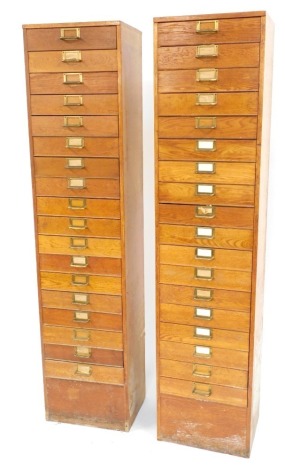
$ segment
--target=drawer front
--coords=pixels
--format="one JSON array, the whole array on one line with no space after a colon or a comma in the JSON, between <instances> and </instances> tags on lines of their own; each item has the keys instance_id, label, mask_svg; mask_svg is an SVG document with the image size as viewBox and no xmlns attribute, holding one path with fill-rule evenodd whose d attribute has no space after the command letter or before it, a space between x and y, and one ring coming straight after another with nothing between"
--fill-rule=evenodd
<instances>
[{"instance_id":1,"label":"drawer front","mask_svg":"<svg viewBox=\"0 0 285 470\"><path fill-rule=\"evenodd\" d=\"M74 54L70 53L64 54L64 46L61 51L51 51L29 52L28 55L30 73L58 72L62 72L66 73L71 72L83 72L106 71L118 71L117 54L117 50L80 50L77 48L74 52Z\"/></svg>"},{"instance_id":2,"label":"drawer front","mask_svg":"<svg viewBox=\"0 0 285 470\"><path fill-rule=\"evenodd\" d=\"M43 116L52 115L54 116L59 115L74 115L79 114L84 116L89 115L118 115L118 97L116 94L110 95L85 95L73 93L75 94L57 95L31 95L31 114L36 116L45 115Z\"/></svg>"},{"instance_id":3,"label":"drawer front","mask_svg":"<svg viewBox=\"0 0 285 470\"><path fill-rule=\"evenodd\" d=\"M160 263L171 265L192 266L197 267L202 266L210 268L237 270L238 272L245 271L251 272L252 266L252 252L250 251L229 250L208 248L199 248L182 246L160 245Z\"/></svg>"},{"instance_id":4,"label":"drawer front","mask_svg":"<svg viewBox=\"0 0 285 470\"><path fill-rule=\"evenodd\" d=\"M166 70L158 72L158 89L159 93L170 93L213 92L229 92L258 91L259 83L259 68L223 68L215 69L214 73L216 77L213 81L202 80L197 81L197 70L206 68L203 63L199 63L196 70Z\"/></svg>"},{"instance_id":5,"label":"drawer front","mask_svg":"<svg viewBox=\"0 0 285 470\"><path fill-rule=\"evenodd\" d=\"M68 216L73 217L91 217L101 219L109 218L112 219L120 219L120 202L117 200L111 200L101 199L103 200L88 199L83 197L75 198L66 198L44 197L37 197L37 215L44 215Z\"/></svg>"},{"instance_id":6,"label":"drawer front","mask_svg":"<svg viewBox=\"0 0 285 470\"><path fill-rule=\"evenodd\" d=\"M216 117L202 117L198 118L190 117L162 117L158 118L158 136L161 138L190 138L205 139L210 138L241 139L256 139L257 127L257 117L232 116L220 116Z\"/></svg>"},{"instance_id":7,"label":"drawer front","mask_svg":"<svg viewBox=\"0 0 285 470\"><path fill-rule=\"evenodd\" d=\"M88 257L80 255L80 254L72 256L64 255L58 255L40 254L39 259L40 271L62 272L95 274L102 275L121 276L121 260L114 258L104 258Z\"/></svg>"},{"instance_id":8,"label":"drawer front","mask_svg":"<svg viewBox=\"0 0 285 470\"><path fill-rule=\"evenodd\" d=\"M82 381L102 383L107 383L119 385L124 385L124 369L120 367L114 367L99 365L79 364L81 363L59 361L45 360L44 364L45 374L46 377L67 379Z\"/></svg>"},{"instance_id":9,"label":"drawer front","mask_svg":"<svg viewBox=\"0 0 285 470\"><path fill-rule=\"evenodd\" d=\"M33 136L66 136L66 137L75 135L87 137L87 136L96 137L118 137L118 116L79 116L77 110L75 116L31 116L31 127Z\"/></svg>"},{"instance_id":10,"label":"drawer front","mask_svg":"<svg viewBox=\"0 0 285 470\"><path fill-rule=\"evenodd\" d=\"M256 162L256 141L250 140L233 140L199 139L159 139L158 144L158 154L159 160L173 160L208 161L241 162Z\"/></svg>"},{"instance_id":11,"label":"drawer front","mask_svg":"<svg viewBox=\"0 0 285 470\"><path fill-rule=\"evenodd\" d=\"M72 136L66 137L33 137L34 156L54 157L108 157L113 158L119 156L118 142L118 138L105 138L87 137L75 136L76 140L72 140ZM78 144L77 148L74 144Z\"/></svg>"},{"instance_id":12,"label":"drawer front","mask_svg":"<svg viewBox=\"0 0 285 470\"><path fill-rule=\"evenodd\" d=\"M116 258L121 258L121 240L80 237L49 236L43 235L39 235L38 239L39 243L39 253L59 254L72 255L79 254L89 256L107 257Z\"/></svg>"},{"instance_id":13,"label":"drawer front","mask_svg":"<svg viewBox=\"0 0 285 470\"><path fill-rule=\"evenodd\" d=\"M30 88L31 94L45 94L43 95L52 94L72 94L70 95L79 94L114 94L118 93L118 76L117 72L82 72L71 75L69 72L65 71L65 73L30 73Z\"/></svg>"},{"instance_id":14,"label":"drawer front","mask_svg":"<svg viewBox=\"0 0 285 470\"><path fill-rule=\"evenodd\" d=\"M249 325L250 317L248 313L244 312L222 310L216 309L212 309L208 307L204 308L162 303L160 306L160 320L163 322L206 327L207 328L214 328L238 331L249 332Z\"/></svg>"},{"instance_id":15,"label":"drawer front","mask_svg":"<svg viewBox=\"0 0 285 470\"><path fill-rule=\"evenodd\" d=\"M38 232L39 234L54 235L62 235L79 236L83 235L88 237L111 238L120 238L120 231L121 229L119 220L105 219L87 219L80 217L74 217L70 218L64 217L52 217L38 216L37 220Z\"/></svg>"},{"instance_id":16,"label":"drawer front","mask_svg":"<svg viewBox=\"0 0 285 470\"><path fill-rule=\"evenodd\" d=\"M233 310L248 312L250 312L250 302L251 298L250 293L237 291L233 291L204 288L197 288L185 286L180 286L160 284L160 300L162 303L166 303L182 305L197 306L208 308L213 308Z\"/></svg>"},{"instance_id":17,"label":"drawer front","mask_svg":"<svg viewBox=\"0 0 285 470\"><path fill-rule=\"evenodd\" d=\"M196 226L174 225L159 224L159 239L161 244L182 245L188 245L204 247L244 250L251 250L253 245L253 231L251 230L213 227L199 226L199 219Z\"/></svg>"},{"instance_id":18,"label":"drawer front","mask_svg":"<svg viewBox=\"0 0 285 470\"><path fill-rule=\"evenodd\" d=\"M158 39L158 47L167 46L198 44L229 43L250 42L259 42L261 25L260 18L218 19L217 20L199 21L182 21L162 23L157 23Z\"/></svg>"},{"instance_id":19,"label":"drawer front","mask_svg":"<svg viewBox=\"0 0 285 470\"><path fill-rule=\"evenodd\" d=\"M163 116L174 116L181 115L198 116L235 115L239 116L246 115L256 115L258 110L258 93L253 92L249 93L195 93L189 94L185 93L159 94L158 97L158 115Z\"/></svg>"},{"instance_id":20,"label":"drawer front","mask_svg":"<svg viewBox=\"0 0 285 470\"><path fill-rule=\"evenodd\" d=\"M190 203L200 205L211 205L244 206L249 207L254 205L254 186L217 184L218 185L212 184L209 181L209 184L194 184L172 183L159 183L159 200L166 203L170 202L175 203Z\"/></svg>"},{"instance_id":21,"label":"drawer front","mask_svg":"<svg viewBox=\"0 0 285 470\"><path fill-rule=\"evenodd\" d=\"M41 286L43 289L52 290L59 290L76 292L99 293L115 295L121 295L121 278L108 276L94 276L86 274L74 274L45 272L41 272L40 276Z\"/></svg>"},{"instance_id":22,"label":"drawer front","mask_svg":"<svg viewBox=\"0 0 285 470\"><path fill-rule=\"evenodd\" d=\"M223 270L205 267L205 264L202 260L201 266L197 267L179 266L162 264L160 267L160 281L164 284L168 284L199 287L232 290L246 292L251 292L251 272L242 271L238 272L224 269Z\"/></svg>"},{"instance_id":23,"label":"drawer front","mask_svg":"<svg viewBox=\"0 0 285 470\"><path fill-rule=\"evenodd\" d=\"M208 346L205 346L201 344L196 345L183 343L179 343L168 341L160 341L159 345L160 349L160 357L166 359L189 362L192 363L210 365L221 367L227 367L233 369L248 370L248 352L236 350L226 349Z\"/></svg>"},{"instance_id":24,"label":"drawer front","mask_svg":"<svg viewBox=\"0 0 285 470\"><path fill-rule=\"evenodd\" d=\"M171 162L161 161L158 165L158 181L167 182L201 183L235 184L250 185L254 185L255 181L255 163L238 163L210 162L207 158L205 162L203 159L199 162L178 162L180 161Z\"/></svg>"},{"instance_id":25,"label":"drawer front","mask_svg":"<svg viewBox=\"0 0 285 470\"><path fill-rule=\"evenodd\" d=\"M97 294L87 294L57 291L43 290L42 288L41 293L43 307L62 309L69 309L73 310L75 309L83 311L105 313L122 314L122 301L120 296L116 296Z\"/></svg>"},{"instance_id":26,"label":"drawer front","mask_svg":"<svg viewBox=\"0 0 285 470\"><path fill-rule=\"evenodd\" d=\"M253 228L253 218L254 212L253 208L245 208L199 205L191 205L159 204L159 219L161 223L174 224L208 226L216 227L251 229Z\"/></svg>"},{"instance_id":27,"label":"drawer front","mask_svg":"<svg viewBox=\"0 0 285 470\"><path fill-rule=\"evenodd\" d=\"M204 365L194 363L180 362L171 360L161 359L160 364L160 376L163 377L170 378L193 381L199 383L204 383L220 385L241 388L247 388L247 371L215 367L214 366Z\"/></svg>"},{"instance_id":28,"label":"drawer front","mask_svg":"<svg viewBox=\"0 0 285 470\"><path fill-rule=\"evenodd\" d=\"M181 69L217 68L221 67L226 68L236 68L243 67L247 68L252 67L259 67L259 44L255 43L249 43L245 44L220 44L216 46L213 43L206 46L202 46L199 51L199 46L162 47L158 49L157 58L158 56L158 70Z\"/></svg>"},{"instance_id":29,"label":"drawer front","mask_svg":"<svg viewBox=\"0 0 285 470\"><path fill-rule=\"evenodd\" d=\"M78 328L67 328L55 326L49 326L45 325L43 328L43 342L47 344L59 344L73 346L84 345L88 346L108 349L121 350L123 349L123 344L122 333L120 332L103 331L97 330Z\"/></svg>"},{"instance_id":30,"label":"drawer front","mask_svg":"<svg viewBox=\"0 0 285 470\"><path fill-rule=\"evenodd\" d=\"M80 360L81 363L87 363L100 364L104 365L111 366L123 367L123 351L115 351L107 349L92 348L88 347L68 346L45 344L44 347L44 358L46 359L66 361L73 361Z\"/></svg>"},{"instance_id":31,"label":"drawer front","mask_svg":"<svg viewBox=\"0 0 285 470\"><path fill-rule=\"evenodd\" d=\"M160 378L160 393L175 396L195 399L210 402L214 402L226 404L243 407L247 407L247 390L238 388L204 384L197 384L193 381L189 381L166 378Z\"/></svg>"},{"instance_id":32,"label":"drawer front","mask_svg":"<svg viewBox=\"0 0 285 470\"><path fill-rule=\"evenodd\" d=\"M115 26L83 27L48 28L32 29L26 29L27 39L27 51L59 50L108 49L116 49L117 44L116 37L117 32Z\"/></svg>"},{"instance_id":33,"label":"drawer front","mask_svg":"<svg viewBox=\"0 0 285 470\"><path fill-rule=\"evenodd\" d=\"M48 177L75 177L104 178L119 179L119 160L114 158L95 158L73 157L69 158L55 157L35 157L34 159L35 177Z\"/></svg>"},{"instance_id":34,"label":"drawer front","mask_svg":"<svg viewBox=\"0 0 285 470\"><path fill-rule=\"evenodd\" d=\"M104 198L119 199L120 193L119 180L111 179L107 179L85 178L77 175L76 177L64 178L39 177L35 178L35 191L37 196L75 197L94 198Z\"/></svg>"},{"instance_id":35,"label":"drawer front","mask_svg":"<svg viewBox=\"0 0 285 470\"><path fill-rule=\"evenodd\" d=\"M56 309L42 308L42 315L43 323L49 325L69 327L77 328L81 327L91 329L110 331L122 331L122 316L117 314L113 314L86 312L79 310L72 310Z\"/></svg>"},{"instance_id":36,"label":"drawer front","mask_svg":"<svg viewBox=\"0 0 285 470\"><path fill-rule=\"evenodd\" d=\"M202 345L208 347L213 347L237 350L242 351L249 351L249 335L248 333L225 330L206 328L208 329L197 327L166 323L160 323L160 341L168 341L176 343L182 343L198 345ZM201 330L210 330L210 337L205 337L196 333Z\"/></svg>"}]
</instances>

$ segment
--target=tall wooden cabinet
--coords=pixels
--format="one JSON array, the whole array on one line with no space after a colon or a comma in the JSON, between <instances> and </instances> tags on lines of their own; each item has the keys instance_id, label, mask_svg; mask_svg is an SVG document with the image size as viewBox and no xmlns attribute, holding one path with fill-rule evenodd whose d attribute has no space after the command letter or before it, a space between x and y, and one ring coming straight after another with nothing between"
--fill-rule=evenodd
<instances>
[{"instance_id":1,"label":"tall wooden cabinet","mask_svg":"<svg viewBox=\"0 0 285 470\"><path fill-rule=\"evenodd\" d=\"M158 439L165 440L243 456L249 455L258 417L264 264L270 113L272 42L272 25L264 11L247 13L161 18L155 18L155 94L157 211L157 355L158 377Z\"/></svg>"},{"instance_id":2,"label":"tall wooden cabinet","mask_svg":"<svg viewBox=\"0 0 285 470\"><path fill-rule=\"evenodd\" d=\"M143 282L142 141L141 48L141 33L120 21L91 23L24 25L24 33L32 173L34 194L34 204L45 395L47 420L87 424L125 430L129 429L144 399L144 307Z\"/></svg>"}]
</instances>

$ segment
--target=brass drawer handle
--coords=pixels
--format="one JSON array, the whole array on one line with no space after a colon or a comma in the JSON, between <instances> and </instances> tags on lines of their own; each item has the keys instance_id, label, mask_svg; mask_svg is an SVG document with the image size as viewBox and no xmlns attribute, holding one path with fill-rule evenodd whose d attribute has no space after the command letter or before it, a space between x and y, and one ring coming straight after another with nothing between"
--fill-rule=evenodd
<instances>
[{"instance_id":1,"label":"brass drawer handle","mask_svg":"<svg viewBox=\"0 0 285 470\"><path fill-rule=\"evenodd\" d=\"M195 307L194 314L194 318L204 319L207 320L211 320L213 317L213 309L209 308L207 308Z\"/></svg>"},{"instance_id":2,"label":"brass drawer handle","mask_svg":"<svg viewBox=\"0 0 285 470\"><path fill-rule=\"evenodd\" d=\"M214 250L210 248L196 248L195 253L195 257L198 259L207 259L209 260L214 259Z\"/></svg>"},{"instance_id":3,"label":"brass drawer handle","mask_svg":"<svg viewBox=\"0 0 285 470\"><path fill-rule=\"evenodd\" d=\"M207 195L211 196L215 195L215 185L213 184L197 184L196 187L196 195Z\"/></svg>"},{"instance_id":4,"label":"brass drawer handle","mask_svg":"<svg viewBox=\"0 0 285 470\"><path fill-rule=\"evenodd\" d=\"M72 285L77 286L85 286L89 284L89 275L79 274L73 274L72 276L71 283Z\"/></svg>"},{"instance_id":5,"label":"brass drawer handle","mask_svg":"<svg viewBox=\"0 0 285 470\"><path fill-rule=\"evenodd\" d=\"M82 137L67 137L66 140L66 148L77 148L81 149L84 148L84 138Z\"/></svg>"},{"instance_id":6,"label":"brass drawer handle","mask_svg":"<svg viewBox=\"0 0 285 470\"><path fill-rule=\"evenodd\" d=\"M92 367L88 365L84 364L78 364L75 373L76 375L85 376L90 376L92 373Z\"/></svg>"},{"instance_id":7,"label":"brass drawer handle","mask_svg":"<svg viewBox=\"0 0 285 470\"><path fill-rule=\"evenodd\" d=\"M195 128L198 129L215 129L217 126L217 122L216 117L196 117L195 120Z\"/></svg>"},{"instance_id":8,"label":"brass drawer handle","mask_svg":"<svg viewBox=\"0 0 285 470\"><path fill-rule=\"evenodd\" d=\"M211 339L212 337L212 329L210 328L199 327L195 327L194 330L194 337L204 339Z\"/></svg>"},{"instance_id":9,"label":"brass drawer handle","mask_svg":"<svg viewBox=\"0 0 285 470\"><path fill-rule=\"evenodd\" d=\"M205 33L214 33L218 32L219 28L219 20L204 20L200 21L197 21L196 26L196 33L200 34Z\"/></svg>"},{"instance_id":10,"label":"brass drawer handle","mask_svg":"<svg viewBox=\"0 0 285 470\"><path fill-rule=\"evenodd\" d=\"M84 74L75 72L73 73L64 73L63 76L63 83L66 84L82 84L83 82L83 75Z\"/></svg>"},{"instance_id":11,"label":"brass drawer handle","mask_svg":"<svg viewBox=\"0 0 285 470\"><path fill-rule=\"evenodd\" d=\"M211 369L209 366L194 364L192 374L195 376L199 377L210 378L211 376Z\"/></svg>"},{"instance_id":12,"label":"brass drawer handle","mask_svg":"<svg viewBox=\"0 0 285 470\"><path fill-rule=\"evenodd\" d=\"M61 28L60 31L60 39L65 40L75 40L80 39L80 28Z\"/></svg>"},{"instance_id":13,"label":"brass drawer handle","mask_svg":"<svg viewBox=\"0 0 285 470\"><path fill-rule=\"evenodd\" d=\"M71 237L70 240L70 248L79 249L86 249L88 246L88 239L86 238L75 238Z\"/></svg>"},{"instance_id":14,"label":"brass drawer handle","mask_svg":"<svg viewBox=\"0 0 285 470\"><path fill-rule=\"evenodd\" d=\"M90 358L91 356L91 348L84 346L79 346L75 347L75 354L74 352L75 357L84 358Z\"/></svg>"},{"instance_id":15,"label":"brass drawer handle","mask_svg":"<svg viewBox=\"0 0 285 470\"><path fill-rule=\"evenodd\" d=\"M72 256L70 266L75 267L87 267L88 265L88 261L86 256Z\"/></svg>"},{"instance_id":16,"label":"brass drawer handle","mask_svg":"<svg viewBox=\"0 0 285 470\"><path fill-rule=\"evenodd\" d=\"M90 303L89 296L88 294L82 293L74 293L72 299L72 303L75 304L86 305Z\"/></svg>"},{"instance_id":17,"label":"brass drawer handle","mask_svg":"<svg viewBox=\"0 0 285 470\"><path fill-rule=\"evenodd\" d=\"M87 228L87 219L79 218L70 218L69 221L69 228L71 229L78 230L82 230Z\"/></svg>"},{"instance_id":18,"label":"brass drawer handle","mask_svg":"<svg viewBox=\"0 0 285 470\"><path fill-rule=\"evenodd\" d=\"M85 209L87 205L86 199L84 198L69 198L68 203L68 208L74 210L78 210Z\"/></svg>"},{"instance_id":19,"label":"brass drawer handle","mask_svg":"<svg viewBox=\"0 0 285 470\"><path fill-rule=\"evenodd\" d=\"M81 51L62 51L62 62L78 62L82 61Z\"/></svg>"},{"instance_id":20,"label":"brass drawer handle","mask_svg":"<svg viewBox=\"0 0 285 470\"><path fill-rule=\"evenodd\" d=\"M196 227L196 237L199 238L206 238L210 239L214 238L214 228L210 227Z\"/></svg>"},{"instance_id":21,"label":"brass drawer handle","mask_svg":"<svg viewBox=\"0 0 285 470\"><path fill-rule=\"evenodd\" d=\"M211 206L213 205L210 205L206 206L196 206L195 211L195 217L206 218L211 218L215 217L215 207Z\"/></svg>"},{"instance_id":22,"label":"brass drawer handle","mask_svg":"<svg viewBox=\"0 0 285 470\"><path fill-rule=\"evenodd\" d=\"M218 45L212 44L208 45L200 45L196 46L196 58L213 57L217 57L218 55Z\"/></svg>"},{"instance_id":23,"label":"brass drawer handle","mask_svg":"<svg viewBox=\"0 0 285 470\"><path fill-rule=\"evenodd\" d=\"M196 150L199 151L207 152L211 152L216 150L216 140L213 140L204 139L200 140L197 140L196 143Z\"/></svg>"},{"instance_id":24,"label":"brass drawer handle","mask_svg":"<svg viewBox=\"0 0 285 470\"><path fill-rule=\"evenodd\" d=\"M80 169L85 168L84 159L82 158L67 158L65 168L72 169Z\"/></svg>"},{"instance_id":25,"label":"brass drawer handle","mask_svg":"<svg viewBox=\"0 0 285 470\"><path fill-rule=\"evenodd\" d=\"M83 104L83 96L81 95L64 95L64 106L82 106Z\"/></svg>"},{"instance_id":26,"label":"brass drawer handle","mask_svg":"<svg viewBox=\"0 0 285 470\"><path fill-rule=\"evenodd\" d=\"M200 162L196 163L196 173L199 174L214 174L216 170L216 164L212 162Z\"/></svg>"},{"instance_id":27,"label":"brass drawer handle","mask_svg":"<svg viewBox=\"0 0 285 470\"><path fill-rule=\"evenodd\" d=\"M196 300L211 301L213 298L213 291L212 289L208 289L196 288L194 290L194 299Z\"/></svg>"},{"instance_id":28,"label":"brass drawer handle","mask_svg":"<svg viewBox=\"0 0 285 470\"><path fill-rule=\"evenodd\" d=\"M83 117L79 116L64 116L64 120L63 125L65 127L82 127L83 125Z\"/></svg>"},{"instance_id":29,"label":"brass drawer handle","mask_svg":"<svg viewBox=\"0 0 285 470\"><path fill-rule=\"evenodd\" d=\"M77 330L73 330L73 338L74 340L83 341L89 341L90 339L90 332L87 330L79 329Z\"/></svg>"},{"instance_id":30,"label":"brass drawer handle","mask_svg":"<svg viewBox=\"0 0 285 470\"><path fill-rule=\"evenodd\" d=\"M194 356L206 358L208 358L212 357L212 348L207 346L194 345Z\"/></svg>"},{"instance_id":31,"label":"brass drawer handle","mask_svg":"<svg viewBox=\"0 0 285 470\"><path fill-rule=\"evenodd\" d=\"M197 95L196 93L196 105L212 105L212 106L217 104L217 94L215 93L201 93L203 94L198 93Z\"/></svg>"},{"instance_id":32,"label":"brass drawer handle","mask_svg":"<svg viewBox=\"0 0 285 470\"><path fill-rule=\"evenodd\" d=\"M68 178L68 188L71 189L85 189L86 187L86 182L85 178Z\"/></svg>"},{"instance_id":33,"label":"brass drawer handle","mask_svg":"<svg viewBox=\"0 0 285 470\"><path fill-rule=\"evenodd\" d=\"M213 81L217 81L218 79L218 69L212 68L203 68L196 70L196 81L203 82Z\"/></svg>"},{"instance_id":34,"label":"brass drawer handle","mask_svg":"<svg viewBox=\"0 0 285 470\"><path fill-rule=\"evenodd\" d=\"M79 311L75 311L74 314L74 321L84 323L88 323L90 321L89 316L89 312Z\"/></svg>"},{"instance_id":35,"label":"brass drawer handle","mask_svg":"<svg viewBox=\"0 0 285 470\"><path fill-rule=\"evenodd\" d=\"M197 267L199 268L195 268L195 277L196 279L209 280L213 280L214 278L214 272L213 268L207 268Z\"/></svg>"},{"instance_id":36,"label":"brass drawer handle","mask_svg":"<svg viewBox=\"0 0 285 470\"><path fill-rule=\"evenodd\" d=\"M202 384L197 384L195 383L193 387L192 392L193 394L206 397L210 397L212 392L211 387L207 385L208 386L206 386Z\"/></svg>"}]
</instances>

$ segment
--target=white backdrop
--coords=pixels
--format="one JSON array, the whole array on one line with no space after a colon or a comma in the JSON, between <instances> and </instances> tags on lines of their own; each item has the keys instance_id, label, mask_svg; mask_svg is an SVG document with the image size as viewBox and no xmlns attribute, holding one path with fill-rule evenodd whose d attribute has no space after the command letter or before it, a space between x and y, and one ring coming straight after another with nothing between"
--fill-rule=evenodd
<instances>
[{"instance_id":1,"label":"white backdrop","mask_svg":"<svg viewBox=\"0 0 285 470\"><path fill-rule=\"evenodd\" d=\"M3 469L29 468L56 469L99 468L143 468L159 461L159 467L167 470L173 467L204 469L219 466L219 470L240 468L259 469L262 464L269 466L273 461L284 466L284 360L285 303L283 294L285 258L284 236L285 190L285 162L283 138L284 128L284 49L285 39L284 14L276 2L245 0L234 1L216 0L202 0L196 2L156 0L150 3L119 0L106 0L102 2L71 0L64 2L50 0L46 3L34 0L12 1L6 3L1 15L1 125L2 129L0 166L1 170L0 190L1 226L1 333L1 386L0 415L1 445L0 462ZM247 460L178 445L156 441L155 409L154 288L153 113L153 48L152 19L156 16L171 16L251 10L267 10L275 23L275 43L272 130L265 295L261 406L259 423L251 458ZM145 262L146 310L147 392L147 398L130 433L125 433L72 425L45 422L41 368L32 207L22 34L22 23L122 20L143 31L144 141Z\"/></svg>"}]
</instances>

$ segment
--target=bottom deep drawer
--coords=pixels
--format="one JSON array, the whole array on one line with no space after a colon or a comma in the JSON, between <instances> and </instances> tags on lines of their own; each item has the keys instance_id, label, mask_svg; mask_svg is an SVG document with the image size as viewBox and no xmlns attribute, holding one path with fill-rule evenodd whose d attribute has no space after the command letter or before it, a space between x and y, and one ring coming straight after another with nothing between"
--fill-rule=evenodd
<instances>
[{"instance_id":1,"label":"bottom deep drawer","mask_svg":"<svg viewBox=\"0 0 285 470\"><path fill-rule=\"evenodd\" d=\"M212 385L204 383L162 377L160 380L160 393L175 396L194 399L227 404L243 407L247 407L247 389L243 389L231 387L227 387L218 385Z\"/></svg>"},{"instance_id":2,"label":"bottom deep drawer","mask_svg":"<svg viewBox=\"0 0 285 470\"><path fill-rule=\"evenodd\" d=\"M46 377L68 379L91 382L115 384L120 385L124 385L124 369L121 367L114 367L82 363L78 362L69 362L61 361L45 360L44 364Z\"/></svg>"},{"instance_id":3,"label":"bottom deep drawer","mask_svg":"<svg viewBox=\"0 0 285 470\"><path fill-rule=\"evenodd\" d=\"M65 361L72 361L79 360L84 363L90 363L103 365L123 367L123 352L114 350L105 349L93 348L86 346L67 346L51 344L44 344L44 355L45 359L51 359Z\"/></svg>"}]
</instances>

